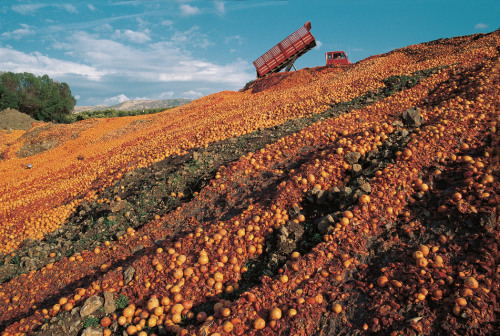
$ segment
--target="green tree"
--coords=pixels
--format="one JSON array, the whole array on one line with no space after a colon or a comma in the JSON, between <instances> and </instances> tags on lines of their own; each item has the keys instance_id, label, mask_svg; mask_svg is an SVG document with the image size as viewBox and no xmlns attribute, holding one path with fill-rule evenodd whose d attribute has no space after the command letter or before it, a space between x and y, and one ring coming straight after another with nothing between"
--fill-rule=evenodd
<instances>
[{"instance_id":1,"label":"green tree","mask_svg":"<svg viewBox=\"0 0 500 336\"><path fill-rule=\"evenodd\" d=\"M47 75L38 77L30 73L22 73L0 72L0 110L7 108L13 108L25 113L38 120L47 121L65 122L73 111L76 101L72 95L68 84L54 81Z\"/></svg>"}]
</instances>

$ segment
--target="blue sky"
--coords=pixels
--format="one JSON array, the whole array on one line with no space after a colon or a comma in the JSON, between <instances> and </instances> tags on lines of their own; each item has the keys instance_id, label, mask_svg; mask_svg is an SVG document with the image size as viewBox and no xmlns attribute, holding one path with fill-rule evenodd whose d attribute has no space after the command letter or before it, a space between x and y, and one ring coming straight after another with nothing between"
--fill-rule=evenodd
<instances>
[{"instance_id":1,"label":"blue sky","mask_svg":"<svg viewBox=\"0 0 500 336\"><path fill-rule=\"evenodd\" d=\"M79 105L111 105L129 99L195 98L224 90L238 90L255 77L254 60L309 20L312 24L311 31L319 44L296 62L296 68L320 66L325 64L325 51L345 50L352 62L408 45L449 37L490 32L500 28L500 0L453 1L425 0L299 0L280 1L240 0L225 1L219 0L108 0L92 1L36 0L30 1L0 0L0 71L29 72L39 75L47 74L56 81L68 83Z\"/></svg>"}]
</instances>

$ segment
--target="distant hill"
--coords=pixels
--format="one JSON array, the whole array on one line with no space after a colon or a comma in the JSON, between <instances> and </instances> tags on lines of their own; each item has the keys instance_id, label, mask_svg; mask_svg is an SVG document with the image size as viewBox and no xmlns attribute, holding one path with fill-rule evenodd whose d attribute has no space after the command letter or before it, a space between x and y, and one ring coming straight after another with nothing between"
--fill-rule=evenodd
<instances>
[{"instance_id":1,"label":"distant hill","mask_svg":"<svg viewBox=\"0 0 500 336\"><path fill-rule=\"evenodd\" d=\"M192 101L192 99L169 99L165 100L130 100L117 104L110 106L106 105L86 106L75 106L74 113L77 113L87 111L93 112L94 111L98 111L110 109L114 109L120 111L128 111L144 109L169 108L184 105Z\"/></svg>"}]
</instances>

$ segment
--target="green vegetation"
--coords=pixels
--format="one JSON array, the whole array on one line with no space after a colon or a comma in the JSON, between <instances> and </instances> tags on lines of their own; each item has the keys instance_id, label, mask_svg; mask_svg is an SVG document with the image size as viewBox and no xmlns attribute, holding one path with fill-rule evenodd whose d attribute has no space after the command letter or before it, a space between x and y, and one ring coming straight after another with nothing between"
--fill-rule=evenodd
<instances>
[{"instance_id":1,"label":"green vegetation","mask_svg":"<svg viewBox=\"0 0 500 336\"><path fill-rule=\"evenodd\" d=\"M101 321L97 318L92 316L88 316L84 321L83 326L84 328L97 327L99 326L99 321Z\"/></svg>"},{"instance_id":2,"label":"green vegetation","mask_svg":"<svg viewBox=\"0 0 500 336\"><path fill-rule=\"evenodd\" d=\"M86 111L75 114L68 115L60 122L68 123L72 123L78 121L95 118L107 118L120 117L131 116L152 114L164 111L170 108L166 107L161 108L143 109L138 110L124 111L125 110L108 109L100 111Z\"/></svg>"},{"instance_id":3,"label":"green vegetation","mask_svg":"<svg viewBox=\"0 0 500 336\"><path fill-rule=\"evenodd\" d=\"M0 110L11 108L26 114L37 120L44 121L48 121L63 122L67 116L71 114L76 102L67 83L61 83L54 81L47 75L38 77L30 73L22 73L0 72Z\"/></svg>"},{"instance_id":4,"label":"green vegetation","mask_svg":"<svg viewBox=\"0 0 500 336\"><path fill-rule=\"evenodd\" d=\"M121 310L125 308L129 305L129 301L127 297L123 295L119 295L115 302L117 309Z\"/></svg>"}]
</instances>

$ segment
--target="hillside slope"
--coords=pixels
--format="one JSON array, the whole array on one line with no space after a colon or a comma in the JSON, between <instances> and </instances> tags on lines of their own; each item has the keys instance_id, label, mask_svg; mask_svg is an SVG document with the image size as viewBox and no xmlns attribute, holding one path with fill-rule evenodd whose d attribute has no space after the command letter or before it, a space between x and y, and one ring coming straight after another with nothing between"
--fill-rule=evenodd
<instances>
[{"instance_id":1,"label":"hillside slope","mask_svg":"<svg viewBox=\"0 0 500 336\"><path fill-rule=\"evenodd\" d=\"M91 106L75 106L74 114L80 112L87 111L91 112L112 109L119 111L132 111L136 110L147 109L170 108L184 105L192 101L192 99L168 99L164 100L129 100L110 106L105 105Z\"/></svg>"},{"instance_id":2,"label":"hillside slope","mask_svg":"<svg viewBox=\"0 0 500 336\"><path fill-rule=\"evenodd\" d=\"M113 320L108 332L151 333L260 335L399 334L493 335L499 327L499 243L498 212L500 203L498 118L500 89L500 31L489 34L459 37L411 46L362 61L350 68L321 67L265 77L243 92L223 92L204 97L184 106L153 115L84 121L70 125L43 124L9 138L9 144L1 147L0 176L0 250L5 253L1 271L30 272L9 277L0 286L0 330L5 336L21 332L43 335L77 333L94 326L86 313L88 306L106 293L107 304L127 302L112 311L95 310L92 316ZM65 245L64 239L71 242L64 254L49 249ZM93 243L84 235L93 231ZM47 261L41 268L34 259ZM98 234L107 241L100 246ZM78 222L87 225L80 232Z\"/></svg>"}]
</instances>

